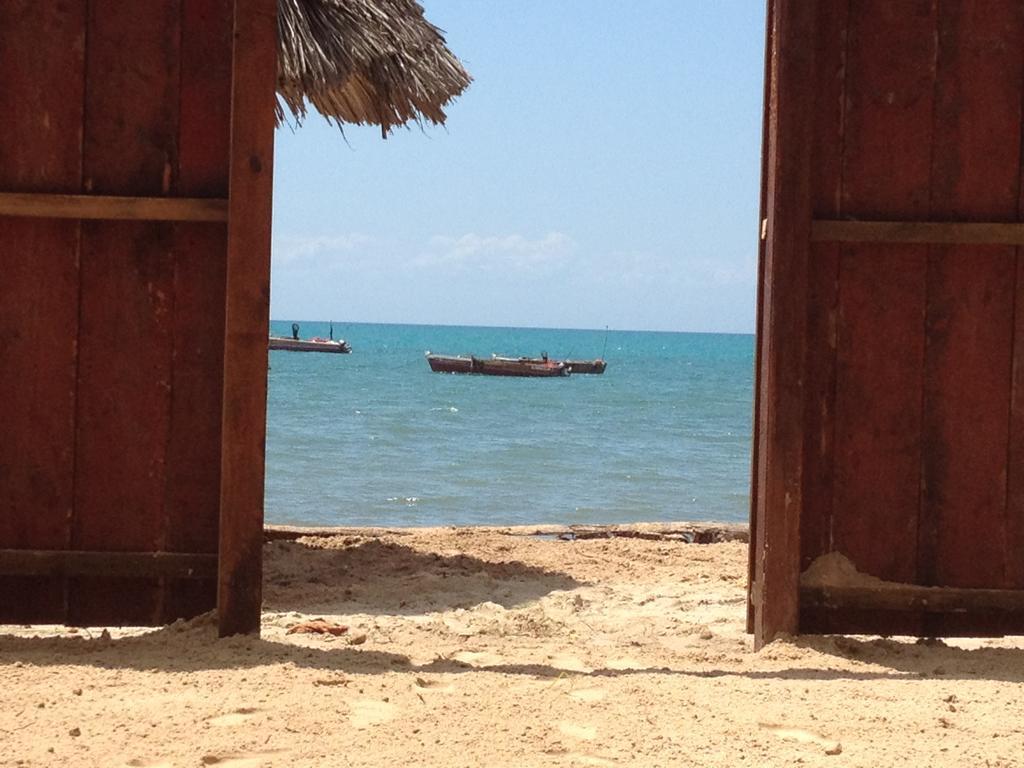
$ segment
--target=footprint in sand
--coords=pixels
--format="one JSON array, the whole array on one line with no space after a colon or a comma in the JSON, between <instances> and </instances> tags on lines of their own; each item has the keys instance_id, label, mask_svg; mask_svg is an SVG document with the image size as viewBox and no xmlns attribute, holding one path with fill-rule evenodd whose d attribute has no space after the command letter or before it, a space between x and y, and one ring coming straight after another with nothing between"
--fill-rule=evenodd
<instances>
[{"instance_id":1,"label":"footprint in sand","mask_svg":"<svg viewBox=\"0 0 1024 768\"><path fill-rule=\"evenodd\" d=\"M415 687L418 692L435 692L439 693L452 691L454 687L440 680L417 677L415 680Z\"/></svg>"},{"instance_id":2,"label":"footprint in sand","mask_svg":"<svg viewBox=\"0 0 1024 768\"><path fill-rule=\"evenodd\" d=\"M151 761L136 758L127 761L123 764L128 768L173 768L173 763L159 760Z\"/></svg>"},{"instance_id":3,"label":"footprint in sand","mask_svg":"<svg viewBox=\"0 0 1024 768\"><path fill-rule=\"evenodd\" d=\"M229 754L225 755L207 754L202 757L201 761L204 766L215 766L219 768L258 768L269 764L270 759L281 753L272 751L270 752L246 754Z\"/></svg>"},{"instance_id":4,"label":"footprint in sand","mask_svg":"<svg viewBox=\"0 0 1024 768\"><path fill-rule=\"evenodd\" d=\"M606 690L598 688L586 688L571 691L569 694L570 698L585 702L594 702L603 700L606 696Z\"/></svg>"},{"instance_id":5,"label":"footprint in sand","mask_svg":"<svg viewBox=\"0 0 1024 768\"><path fill-rule=\"evenodd\" d=\"M363 728L388 722L394 718L395 706L387 702L378 700L364 699L352 702L349 719L354 728Z\"/></svg>"},{"instance_id":6,"label":"footprint in sand","mask_svg":"<svg viewBox=\"0 0 1024 768\"><path fill-rule=\"evenodd\" d=\"M598 766L612 766L615 764L613 761L598 757L573 753L566 753L565 757L571 761L571 764L576 764Z\"/></svg>"},{"instance_id":7,"label":"footprint in sand","mask_svg":"<svg viewBox=\"0 0 1024 768\"><path fill-rule=\"evenodd\" d=\"M802 743L813 744L823 747L828 755L840 754L842 750L839 742L817 734L802 729L776 724L760 722L759 727L772 733L781 738Z\"/></svg>"},{"instance_id":8,"label":"footprint in sand","mask_svg":"<svg viewBox=\"0 0 1024 768\"><path fill-rule=\"evenodd\" d=\"M456 653L451 656L453 660L476 667L496 666L504 661L500 657L495 654L484 652L461 651Z\"/></svg>"},{"instance_id":9,"label":"footprint in sand","mask_svg":"<svg viewBox=\"0 0 1024 768\"><path fill-rule=\"evenodd\" d=\"M211 725L221 727L237 726L249 720L259 710L255 708L240 708L228 713L211 718L207 722Z\"/></svg>"},{"instance_id":10,"label":"footprint in sand","mask_svg":"<svg viewBox=\"0 0 1024 768\"><path fill-rule=\"evenodd\" d=\"M560 654L549 657L551 666L561 670L585 673L593 672L593 668L585 664L583 661L576 657L564 654Z\"/></svg>"},{"instance_id":11,"label":"footprint in sand","mask_svg":"<svg viewBox=\"0 0 1024 768\"><path fill-rule=\"evenodd\" d=\"M563 734L570 737L582 740L593 740L597 734L597 728L590 726L583 726L567 722L563 722L559 724L559 731Z\"/></svg>"}]
</instances>

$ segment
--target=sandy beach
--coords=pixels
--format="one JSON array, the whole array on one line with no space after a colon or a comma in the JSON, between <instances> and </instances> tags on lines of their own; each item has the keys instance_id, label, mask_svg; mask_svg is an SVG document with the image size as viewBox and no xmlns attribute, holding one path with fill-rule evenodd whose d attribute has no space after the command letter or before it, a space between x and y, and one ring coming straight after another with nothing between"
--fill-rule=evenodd
<instances>
[{"instance_id":1,"label":"sandy beach","mask_svg":"<svg viewBox=\"0 0 1024 768\"><path fill-rule=\"evenodd\" d=\"M744 629L747 546L740 542L693 544L674 538L597 538L566 541L493 530L452 528L391 531L269 541L265 548L265 594L262 637L218 639L210 616L152 631L0 626L0 766L394 766L756 766L793 765L868 766L1024 766L1024 645L1017 639L922 643L909 639L807 637L778 641L756 654ZM288 630L317 620L337 633L307 634Z\"/></svg>"}]
</instances>

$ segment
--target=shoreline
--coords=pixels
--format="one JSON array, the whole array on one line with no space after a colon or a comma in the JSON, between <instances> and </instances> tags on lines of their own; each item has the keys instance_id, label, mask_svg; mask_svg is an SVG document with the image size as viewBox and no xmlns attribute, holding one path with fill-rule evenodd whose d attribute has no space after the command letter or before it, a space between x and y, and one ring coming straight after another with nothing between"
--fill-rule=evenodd
<instances>
[{"instance_id":1,"label":"shoreline","mask_svg":"<svg viewBox=\"0 0 1024 768\"><path fill-rule=\"evenodd\" d=\"M373 536L424 534L433 534L461 530L485 534L490 533L517 536L555 537L567 540L605 538L643 538L655 540L673 540L691 543L749 542L749 525L713 521L705 522L679 521L675 522L643 522L623 524L572 524L562 525L550 524L498 526L470 525L384 527L336 526L303 526L272 524L264 524L264 541L294 540L304 537L327 538L337 536Z\"/></svg>"}]
</instances>

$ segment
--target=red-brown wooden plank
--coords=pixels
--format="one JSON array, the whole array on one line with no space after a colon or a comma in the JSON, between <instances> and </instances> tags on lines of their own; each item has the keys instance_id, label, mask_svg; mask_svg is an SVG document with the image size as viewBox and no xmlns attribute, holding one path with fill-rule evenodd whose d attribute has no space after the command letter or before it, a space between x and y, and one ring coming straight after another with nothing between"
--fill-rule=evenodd
<instances>
[{"instance_id":1,"label":"red-brown wooden plank","mask_svg":"<svg viewBox=\"0 0 1024 768\"><path fill-rule=\"evenodd\" d=\"M834 453L836 334L839 281L839 248L836 244L818 243L813 245L808 270L808 349L805 384L803 504L804 513L801 519L801 570L806 569L815 558L831 550ZM811 202L814 216L836 218L842 214L841 197L845 73L847 34L847 5L823 2L820 6L816 33L813 160L811 174Z\"/></svg>"},{"instance_id":2,"label":"red-brown wooden plank","mask_svg":"<svg viewBox=\"0 0 1024 768\"><path fill-rule=\"evenodd\" d=\"M1007 459L1008 473L1006 549L1005 562L1005 583L1008 588L1024 588L1024 259L1018 249L1015 288L1014 335L1008 455Z\"/></svg>"},{"instance_id":3,"label":"red-brown wooden plank","mask_svg":"<svg viewBox=\"0 0 1024 768\"><path fill-rule=\"evenodd\" d=\"M218 547L225 282L227 227L182 225L175 228L175 293L173 388L165 495L166 543L168 551L216 553ZM179 165L176 194L191 196L228 196L233 0L184 0L182 6ZM164 621L191 616L216 607L216 581L172 580L164 588Z\"/></svg>"},{"instance_id":4,"label":"red-brown wooden plank","mask_svg":"<svg viewBox=\"0 0 1024 768\"><path fill-rule=\"evenodd\" d=\"M170 408L173 310L173 224L87 222L82 224L82 304L79 355L79 420L77 430L76 507L72 540L77 549L153 552L164 545L164 480ZM153 0L128 5L112 0L90 2L87 39L83 170L85 191L101 194L160 195L170 192L177 174L178 59L181 7L173 0ZM157 581L152 579L81 579L73 582L70 610L73 623L152 623L160 620Z\"/></svg>"},{"instance_id":5,"label":"red-brown wooden plank","mask_svg":"<svg viewBox=\"0 0 1024 768\"><path fill-rule=\"evenodd\" d=\"M1013 247L987 246L932 247L928 270L927 342L923 434L923 490L919 545L918 581L930 585L999 588L1005 585L1007 456L1016 261ZM1019 200L1022 67L1020 52L1024 46L1024 17L1018 4L945 2L940 5L938 73L934 119L931 216L940 219L1000 221L1015 218ZM970 627L984 622L984 617L969 617ZM947 627L958 619L950 616L941 623Z\"/></svg>"},{"instance_id":6,"label":"red-brown wooden plank","mask_svg":"<svg viewBox=\"0 0 1024 768\"><path fill-rule=\"evenodd\" d=\"M237 0L235 4L228 248L226 294L224 391L218 605L220 635L259 632L262 588L262 546L267 358L266 335L269 319L269 278L277 24L275 0Z\"/></svg>"},{"instance_id":7,"label":"red-brown wooden plank","mask_svg":"<svg viewBox=\"0 0 1024 768\"><path fill-rule=\"evenodd\" d=\"M843 254L841 272L836 405L836 454L833 547L847 556L864 572L897 581L914 581L919 494L922 367L923 363L924 253L908 253L906 248L873 247L871 253Z\"/></svg>"},{"instance_id":8,"label":"red-brown wooden plank","mask_svg":"<svg viewBox=\"0 0 1024 768\"><path fill-rule=\"evenodd\" d=\"M1016 273L1014 283L1014 323L1010 390L1011 388L1008 435L1007 472L1006 544L1004 582L1008 588L1024 588L1024 249L1016 248ZM1024 168L1022 168L1019 189L1017 216L1018 220L1024 219ZM1022 94L1021 118L1024 123L1024 94ZM1024 135L1020 152L1024 155Z\"/></svg>"},{"instance_id":9,"label":"red-brown wooden plank","mask_svg":"<svg viewBox=\"0 0 1024 768\"><path fill-rule=\"evenodd\" d=\"M78 317L78 226L76 222L26 221L0 217L0 401L4 404L0 445L0 548L67 548L70 535L69 520L73 499L75 376ZM0 4L0 69L4 78L0 93L0 113L5 116L0 138L0 191L76 193L81 184L80 137L83 73L84 8L79 4L13 0ZM63 579L0 577L0 621L64 621Z\"/></svg>"},{"instance_id":10,"label":"red-brown wooden plank","mask_svg":"<svg viewBox=\"0 0 1024 768\"><path fill-rule=\"evenodd\" d=\"M769 122L767 109L770 102L771 86L771 62L774 43L772 35L774 5L769 1L766 7L763 97L763 112L761 144L761 171L758 228L758 264L756 302L754 380L754 406L753 413L750 493L746 630L753 634L755 619L754 589L756 580L757 562L755 542L757 538L758 522L757 512L759 492L759 451L761 382L762 348L766 334L763 325L764 306L763 295L765 256L765 234L761 229L767 217L767 159Z\"/></svg>"},{"instance_id":11,"label":"red-brown wooden plank","mask_svg":"<svg viewBox=\"0 0 1024 768\"><path fill-rule=\"evenodd\" d=\"M845 246L841 255L838 317L833 545L865 572L900 582L914 579L920 487L920 446L926 246ZM928 215L935 49L935 3L896 3L874 0L850 5L842 202L844 214L862 218L922 218Z\"/></svg>"},{"instance_id":12,"label":"red-brown wooden plank","mask_svg":"<svg viewBox=\"0 0 1024 768\"><path fill-rule=\"evenodd\" d=\"M919 546L918 584L945 586L999 588L1003 586L1006 539L1006 483L1015 268L1013 249L979 246L932 249L928 273L927 340L923 436L923 499Z\"/></svg>"},{"instance_id":13,"label":"red-brown wooden plank","mask_svg":"<svg viewBox=\"0 0 1024 768\"><path fill-rule=\"evenodd\" d=\"M803 367L806 351L807 266L810 230L810 145L812 135L810 113L813 96L814 50L800 43L814 38L816 5L795 0L777 0L773 14L772 78L769 105L767 207L768 222L763 286L763 340L759 403L758 485L754 604L755 647L760 647L781 632L795 632L798 625L799 528L802 507Z\"/></svg>"}]
</instances>

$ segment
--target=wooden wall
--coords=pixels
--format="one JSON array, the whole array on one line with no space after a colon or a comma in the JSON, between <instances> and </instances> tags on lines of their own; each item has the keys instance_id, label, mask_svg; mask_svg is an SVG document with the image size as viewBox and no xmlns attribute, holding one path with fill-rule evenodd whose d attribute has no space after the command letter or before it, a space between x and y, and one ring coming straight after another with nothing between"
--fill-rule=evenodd
<instances>
[{"instance_id":1,"label":"wooden wall","mask_svg":"<svg viewBox=\"0 0 1024 768\"><path fill-rule=\"evenodd\" d=\"M158 624L214 608L222 486L222 408L225 385L225 343L229 223L227 213L232 153L232 67L235 2L231 0L149 0L128 4L114 0L13 0L0 4L0 108L5 116L0 141L0 566L0 621L51 621L75 624ZM269 236L269 186L273 80L257 85L263 114L243 116L260 130L266 153L264 231ZM273 5L261 0L238 2L240 12L260 6L273 23ZM181 202L173 212L153 212L152 200ZM265 399L265 348L262 375L248 386ZM119 559L74 556L98 552L136 553ZM183 553L182 557L138 557L145 553ZM274 43L259 54L273 65ZM265 338L258 311L251 319ZM258 494L262 504L262 452Z\"/></svg>"},{"instance_id":2,"label":"wooden wall","mask_svg":"<svg viewBox=\"0 0 1024 768\"><path fill-rule=\"evenodd\" d=\"M754 523L757 532L752 571L752 623L761 643L780 631L906 632L920 634L983 634L1024 631L1024 539L1024 305L1022 119L1024 96L1024 5L1011 0L985 2L854 0L850 3L771 1L765 187L767 227L763 260ZM975 590L956 594L957 609L924 608L908 596L904 606L875 607L863 596L853 603L801 599L797 578L820 554L844 553L861 571L890 581Z\"/></svg>"}]
</instances>

